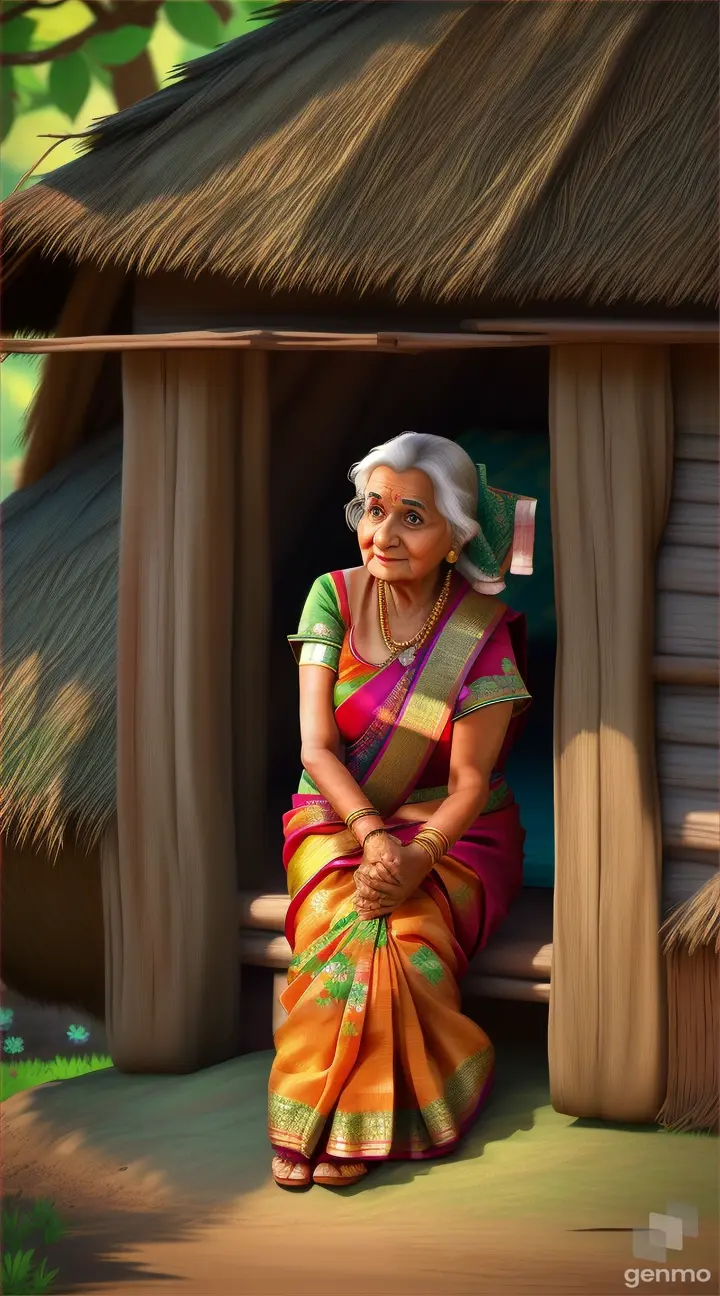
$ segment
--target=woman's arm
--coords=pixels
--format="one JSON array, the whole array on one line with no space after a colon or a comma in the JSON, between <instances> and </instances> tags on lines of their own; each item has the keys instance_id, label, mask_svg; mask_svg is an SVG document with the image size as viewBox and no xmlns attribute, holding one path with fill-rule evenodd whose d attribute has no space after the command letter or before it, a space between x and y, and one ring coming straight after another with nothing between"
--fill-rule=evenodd
<instances>
[{"instance_id":1,"label":"woman's arm","mask_svg":"<svg viewBox=\"0 0 720 1296\"><path fill-rule=\"evenodd\" d=\"M370 802L340 759L341 744L334 713L333 694L335 678L334 672L324 666L307 664L300 666L300 719L303 766L323 796L344 821L354 809L370 807ZM379 814L359 819L352 828L360 844L371 830L385 827Z\"/></svg>"},{"instance_id":2,"label":"woman's arm","mask_svg":"<svg viewBox=\"0 0 720 1296\"><path fill-rule=\"evenodd\" d=\"M448 795L427 821L427 825L440 830L453 845L480 814L488 799L490 779L512 715L513 702L501 702L475 711L454 723L448 786ZM399 849L399 862L363 862L356 874L356 890L358 898L358 911L361 917L378 917L388 914L417 890L432 869L431 859L421 847L412 843Z\"/></svg>"},{"instance_id":3,"label":"woman's arm","mask_svg":"<svg viewBox=\"0 0 720 1296\"><path fill-rule=\"evenodd\" d=\"M427 821L428 825L439 830L454 844L481 813L488 799L491 775L503 745L513 710L513 702L498 702L475 711L454 723L450 759L448 795Z\"/></svg>"}]
</instances>

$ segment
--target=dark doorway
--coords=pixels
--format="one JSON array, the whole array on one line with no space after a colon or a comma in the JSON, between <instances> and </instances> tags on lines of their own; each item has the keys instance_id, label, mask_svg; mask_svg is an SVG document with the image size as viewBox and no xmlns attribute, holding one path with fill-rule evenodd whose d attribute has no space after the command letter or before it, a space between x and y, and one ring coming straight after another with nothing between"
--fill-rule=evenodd
<instances>
[{"instance_id":1,"label":"dark doorway","mask_svg":"<svg viewBox=\"0 0 720 1296\"><path fill-rule=\"evenodd\" d=\"M555 647L555 628L549 507L548 352L541 348L436 352L413 356L365 354L275 354L271 362L272 436L271 459L271 515L273 519L273 583L269 712L268 853L253 884L273 890L283 887L281 818L298 783L300 742L297 712L297 671L284 636L294 630L312 580L325 571L358 565L357 538L346 527L343 509L352 492L346 473L370 448L407 429L457 438L476 461L487 463L489 483L538 497L535 575L530 579L511 577L502 599L527 615L529 636L528 685L535 698L528 725L509 770L528 831L526 881L534 885L552 885L552 699Z\"/></svg>"}]
</instances>

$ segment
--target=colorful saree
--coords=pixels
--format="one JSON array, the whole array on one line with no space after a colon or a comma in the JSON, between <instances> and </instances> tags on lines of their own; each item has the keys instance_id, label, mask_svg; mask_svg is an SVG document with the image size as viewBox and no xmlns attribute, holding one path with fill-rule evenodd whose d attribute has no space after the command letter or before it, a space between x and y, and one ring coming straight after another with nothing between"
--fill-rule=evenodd
<instances>
[{"instance_id":1,"label":"colorful saree","mask_svg":"<svg viewBox=\"0 0 720 1296\"><path fill-rule=\"evenodd\" d=\"M529 698L524 682L524 622L493 597L478 594L455 572L448 605L433 635L409 667L396 660L380 668L366 663L355 654L345 572L335 572L316 581L306 604L298 634L290 638L300 661L321 664L336 672L335 711L348 769L399 840L409 842L422 824L396 818L401 807L446 797L453 723L477 708L502 701L514 702L513 719L493 776L487 808L411 898L386 918L362 922L353 909L354 869L362 857L357 842L305 772L284 823L284 858L291 901L285 930L294 953L282 1002L289 1015L275 1036L276 1054L269 1083L269 1136L275 1151L292 1159L413 1159L440 1155L452 1149L485 1101L493 1080L493 1048L483 1030L460 1012L459 982L472 955L502 922L521 886L524 833L502 770Z\"/></svg>"}]
</instances>

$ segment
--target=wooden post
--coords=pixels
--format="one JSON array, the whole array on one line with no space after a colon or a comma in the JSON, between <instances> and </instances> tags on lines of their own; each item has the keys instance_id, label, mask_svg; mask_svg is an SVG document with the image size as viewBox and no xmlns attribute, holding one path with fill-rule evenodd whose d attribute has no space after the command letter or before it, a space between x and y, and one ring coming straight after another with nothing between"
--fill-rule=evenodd
<instances>
[{"instance_id":1,"label":"wooden post","mask_svg":"<svg viewBox=\"0 0 720 1296\"><path fill-rule=\"evenodd\" d=\"M655 557L668 508L672 471L673 424L667 348L581 345L555 348L551 355L550 414L553 529L558 630L555 712L555 791L556 869L549 1037L551 1099L556 1110L578 1116L642 1122L655 1120L664 1086L663 980L658 933L660 922L660 818L654 747L652 670Z\"/></svg>"},{"instance_id":2,"label":"wooden post","mask_svg":"<svg viewBox=\"0 0 720 1296\"><path fill-rule=\"evenodd\" d=\"M242 358L242 416L239 429L235 487L237 503L235 581L234 718L235 796L239 885L245 887L262 879L264 868L267 760L267 696L272 565L269 526L269 428L268 357L265 352L247 352Z\"/></svg>"},{"instance_id":3,"label":"wooden post","mask_svg":"<svg viewBox=\"0 0 720 1296\"><path fill-rule=\"evenodd\" d=\"M125 433L119 579L117 832L107 832L101 850L106 942L106 1023L114 1063L124 1071L165 1072L191 1071L234 1055L237 1048L238 1001L237 913L232 786L231 696L236 380L232 356L215 353L172 355L150 352L124 356L123 387Z\"/></svg>"}]
</instances>

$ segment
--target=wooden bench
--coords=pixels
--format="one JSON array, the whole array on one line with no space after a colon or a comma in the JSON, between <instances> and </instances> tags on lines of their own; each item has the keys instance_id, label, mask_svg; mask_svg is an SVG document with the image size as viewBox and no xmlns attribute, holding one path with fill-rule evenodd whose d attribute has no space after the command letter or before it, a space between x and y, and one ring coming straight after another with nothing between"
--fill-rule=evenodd
<instances>
[{"instance_id":1,"label":"wooden bench","mask_svg":"<svg viewBox=\"0 0 720 1296\"><path fill-rule=\"evenodd\" d=\"M552 947L552 916L553 894L550 888L524 888L504 925L472 960L463 984L464 993L492 998L549 1002ZM273 1030L281 1023L284 1013L278 999L286 984L285 972L290 962L291 950L283 932L289 900L286 894L241 893L239 900L240 958L242 964L273 969L275 973L274 986Z\"/></svg>"}]
</instances>

